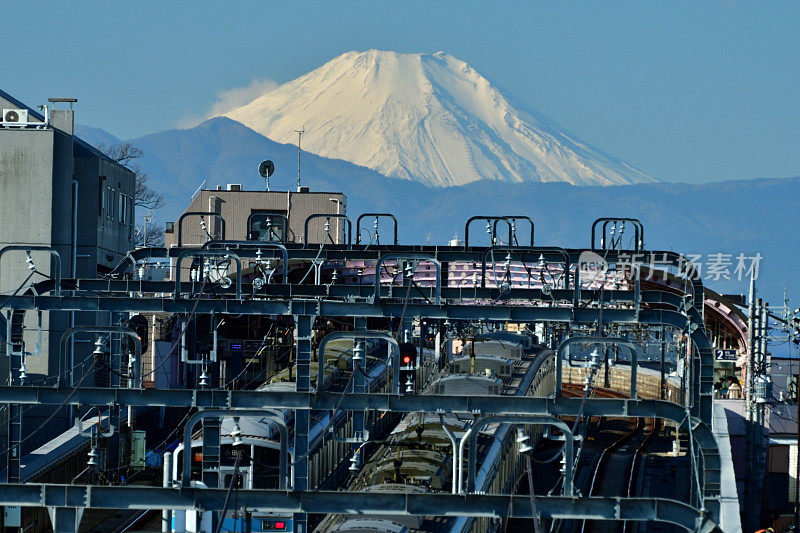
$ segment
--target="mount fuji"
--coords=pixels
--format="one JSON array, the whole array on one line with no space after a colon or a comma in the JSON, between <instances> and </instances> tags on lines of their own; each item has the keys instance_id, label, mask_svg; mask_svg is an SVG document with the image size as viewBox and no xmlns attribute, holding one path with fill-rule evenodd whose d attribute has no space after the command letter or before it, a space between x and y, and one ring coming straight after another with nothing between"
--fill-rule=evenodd
<instances>
[{"instance_id":1,"label":"mount fuji","mask_svg":"<svg viewBox=\"0 0 800 533\"><path fill-rule=\"evenodd\" d=\"M516 183L531 182L562 182L574 185L620 185L653 182L653 178L575 138L550 120L499 90L466 63L442 52L431 54L402 54L385 51L370 50L365 52L347 52L313 71L269 91L242 106L221 114L279 143L298 143L298 129L304 130L301 140L303 150L328 158L344 160L368 168L386 176L415 181L428 186L444 187L488 180Z\"/></svg>"}]
</instances>

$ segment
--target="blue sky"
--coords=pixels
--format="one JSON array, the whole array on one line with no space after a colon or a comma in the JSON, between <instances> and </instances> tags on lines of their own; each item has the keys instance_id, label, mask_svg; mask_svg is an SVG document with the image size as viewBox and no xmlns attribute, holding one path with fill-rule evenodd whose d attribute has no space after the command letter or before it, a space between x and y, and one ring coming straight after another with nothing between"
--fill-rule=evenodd
<instances>
[{"instance_id":1,"label":"blue sky","mask_svg":"<svg viewBox=\"0 0 800 533\"><path fill-rule=\"evenodd\" d=\"M471 64L491 81L593 145L662 180L695 182L800 175L800 1L750 2L411 2L85 2L62 3L16 2L4 5L0 87L33 106L52 96L75 96L78 122L100 127L126 138L184 125L208 112L219 99L231 95L230 89L289 81L346 51L375 48L405 52L445 51Z\"/></svg>"}]
</instances>

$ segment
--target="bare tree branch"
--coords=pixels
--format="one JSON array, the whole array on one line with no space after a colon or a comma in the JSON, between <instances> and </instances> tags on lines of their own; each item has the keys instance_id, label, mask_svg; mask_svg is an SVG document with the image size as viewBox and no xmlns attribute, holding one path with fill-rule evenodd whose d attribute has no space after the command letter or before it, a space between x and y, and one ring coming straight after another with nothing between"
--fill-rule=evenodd
<instances>
[{"instance_id":1,"label":"bare tree branch","mask_svg":"<svg viewBox=\"0 0 800 533\"><path fill-rule=\"evenodd\" d=\"M164 196L149 186L149 177L141 168L137 161L143 154L143 150L127 142L116 145L107 145L104 143L97 146L98 150L104 153L111 159L124 166L133 172L135 176L135 185L134 202L136 206L149 210L154 210L164 206Z\"/></svg>"},{"instance_id":2,"label":"bare tree branch","mask_svg":"<svg viewBox=\"0 0 800 533\"><path fill-rule=\"evenodd\" d=\"M144 227L140 225L135 226L134 239L136 247L163 247L165 240L164 225L148 224L146 238L144 234Z\"/></svg>"}]
</instances>

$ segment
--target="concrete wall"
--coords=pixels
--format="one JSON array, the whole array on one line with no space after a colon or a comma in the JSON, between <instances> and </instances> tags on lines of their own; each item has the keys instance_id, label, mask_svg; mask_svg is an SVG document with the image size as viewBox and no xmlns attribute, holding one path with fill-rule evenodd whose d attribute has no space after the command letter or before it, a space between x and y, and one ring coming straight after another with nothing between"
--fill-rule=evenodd
<instances>
[{"instance_id":1,"label":"concrete wall","mask_svg":"<svg viewBox=\"0 0 800 533\"><path fill-rule=\"evenodd\" d=\"M78 233L79 237L79 268L87 264L104 269L110 269L116 266L120 260L133 246L135 219L134 197L135 191L135 176L128 170L115 164L100 158L85 150L79 150L75 157L76 178L79 183ZM121 198L124 206L119 205ZM96 272L89 274L93 277Z\"/></svg>"},{"instance_id":2,"label":"concrete wall","mask_svg":"<svg viewBox=\"0 0 800 533\"><path fill-rule=\"evenodd\" d=\"M54 217L49 215L54 200L53 173L55 159L64 156L56 152L56 130L16 130L0 130L0 211L3 215L3 222L0 226L0 247L12 244L52 244ZM14 251L5 255L0 262L0 291L7 293L16 290L29 274L25 252ZM50 335L44 335L42 340L41 355L28 358L28 370L32 373L46 372L50 362ZM38 321L33 313L26 313L24 328L29 332L24 338L28 351L32 351L38 340ZM41 273L53 275L51 258L48 252L32 252L36 267ZM58 249L67 265L62 265L62 273L67 273L69 255L67 249ZM42 327L49 331L52 326L49 314L43 317ZM8 375L5 371L1 377L4 383ZM35 281L44 279L37 275ZM36 212L43 216L31 216ZM59 326L61 321L56 319Z\"/></svg>"},{"instance_id":3,"label":"concrete wall","mask_svg":"<svg viewBox=\"0 0 800 533\"><path fill-rule=\"evenodd\" d=\"M3 215L3 222L0 226L0 247L10 244L43 244L53 246L61 256L61 277L73 277L73 176L79 183L77 231L77 273L79 277L96 277L98 266L112 268L132 246L134 177L132 172L112 162L73 136L74 116L72 110L52 110L50 128L0 128L0 211ZM59 353L59 341L63 333L70 325L70 313L43 313L42 320L41 354L25 357L28 374L54 375L60 367L66 372L65 355ZM103 185L99 176L105 176L115 189L130 197L130 208L125 221L107 219L97 207ZM24 252L12 252L0 262L0 292L14 291L29 275ZM39 340L39 323L36 313L29 312L25 314L23 337L26 351L32 353ZM32 252L37 270L45 275L53 275L54 263L47 252ZM84 313L77 319L79 324L96 324L99 317L92 313ZM0 98L0 107L20 107L19 103ZM0 381L7 380L8 372L0 369ZM36 275L32 281L42 281L43 277Z\"/></svg>"}]
</instances>

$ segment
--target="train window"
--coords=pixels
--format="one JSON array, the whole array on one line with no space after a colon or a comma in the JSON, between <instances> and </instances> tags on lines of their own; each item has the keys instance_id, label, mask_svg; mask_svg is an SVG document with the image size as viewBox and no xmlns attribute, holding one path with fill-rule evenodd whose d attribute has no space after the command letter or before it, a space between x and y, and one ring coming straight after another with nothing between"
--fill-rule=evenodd
<instances>
[{"instance_id":1,"label":"train window","mask_svg":"<svg viewBox=\"0 0 800 533\"><path fill-rule=\"evenodd\" d=\"M266 242L285 242L286 238L287 224L286 214L273 211L253 211L248 219L248 240Z\"/></svg>"},{"instance_id":2,"label":"train window","mask_svg":"<svg viewBox=\"0 0 800 533\"><path fill-rule=\"evenodd\" d=\"M234 488L240 489L244 489L244 478L242 474L237 474L236 481ZM231 483L233 478L233 474L229 474L224 476L224 482L223 487L227 488L231 487Z\"/></svg>"},{"instance_id":3,"label":"train window","mask_svg":"<svg viewBox=\"0 0 800 533\"><path fill-rule=\"evenodd\" d=\"M274 489L278 488L279 480L279 450L274 448L259 446L254 448L253 466L252 470L253 474L253 488L260 489Z\"/></svg>"}]
</instances>

